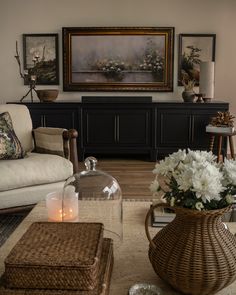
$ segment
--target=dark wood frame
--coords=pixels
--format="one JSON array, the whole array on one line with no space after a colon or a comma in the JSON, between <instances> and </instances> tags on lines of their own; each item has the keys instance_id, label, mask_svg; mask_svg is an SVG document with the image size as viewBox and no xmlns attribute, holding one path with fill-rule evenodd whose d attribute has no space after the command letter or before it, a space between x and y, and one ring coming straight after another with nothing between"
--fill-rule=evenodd
<instances>
[{"instance_id":1,"label":"dark wood frame","mask_svg":"<svg viewBox=\"0 0 236 295\"><path fill-rule=\"evenodd\" d=\"M183 42L183 38L203 38L207 37L212 39L211 42L212 49L211 60L207 60L210 61L215 61L215 52L216 38L216 34L179 34L179 43L178 62L178 86L182 86L182 76L181 72L182 68L182 60ZM198 86L199 85L199 81L196 81L196 84L194 85ZM207 61L206 59L205 61Z\"/></svg>"},{"instance_id":2,"label":"dark wood frame","mask_svg":"<svg viewBox=\"0 0 236 295\"><path fill-rule=\"evenodd\" d=\"M55 77L54 75L55 80L53 81L47 80L47 78L43 79L40 80L40 75L37 79L36 84L39 85L59 85L59 64L58 45L58 34L46 34L42 33L44 34L23 34L23 54L24 70L28 70L29 68L27 65L27 48L29 41L27 41L31 38L39 38L50 37L54 39L55 39ZM28 79L25 79L25 85L27 85L29 84Z\"/></svg>"},{"instance_id":3,"label":"dark wood frame","mask_svg":"<svg viewBox=\"0 0 236 295\"><path fill-rule=\"evenodd\" d=\"M174 28L172 27L124 27L107 28L91 27L68 27L63 29L63 90L66 91L148 91L173 92L173 70L174 48ZM87 36L93 37L102 36L112 36L116 37L127 36L146 36L143 38L150 36L160 36L165 38L163 42L160 38L161 44L165 50L164 55L159 55L162 59L162 72L159 76L164 79L161 81L155 81L153 69L149 71L152 76L152 81L133 82L128 80L128 82L118 81L110 81L106 80L101 82L97 80L90 82L79 81L75 82L72 78L72 59L73 59L72 52L73 51L72 44L72 37L76 36L81 37L81 40L77 39L77 42L82 40L82 37ZM132 64L133 59L136 62L134 57L130 64L131 70L125 72L126 77L130 74L135 76L134 64ZM98 75L102 76L106 75L101 67L99 71L96 67L95 71L95 77ZM73 71L74 78L76 73L78 75L87 73L89 76L89 73L81 70L81 71ZM145 76L147 80L147 68L143 72ZM141 70L137 67L136 74L140 74ZM110 44L110 48L112 48L112 41ZM128 40L124 38L124 43ZM107 40L105 37L103 40Z\"/></svg>"}]
</instances>

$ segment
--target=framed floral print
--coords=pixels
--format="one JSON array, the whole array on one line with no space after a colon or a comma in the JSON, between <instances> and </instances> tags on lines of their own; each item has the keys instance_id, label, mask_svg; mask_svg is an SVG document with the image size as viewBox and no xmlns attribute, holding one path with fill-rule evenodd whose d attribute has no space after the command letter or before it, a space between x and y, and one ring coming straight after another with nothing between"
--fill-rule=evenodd
<instances>
[{"instance_id":1,"label":"framed floral print","mask_svg":"<svg viewBox=\"0 0 236 295\"><path fill-rule=\"evenodd\" d=\"M83 27L63 28L63 87L64 91L173 91L173 62L174 40L174 27L161 28L155 27L119 27L115 28Z\"/></svg>"}]
</instances>

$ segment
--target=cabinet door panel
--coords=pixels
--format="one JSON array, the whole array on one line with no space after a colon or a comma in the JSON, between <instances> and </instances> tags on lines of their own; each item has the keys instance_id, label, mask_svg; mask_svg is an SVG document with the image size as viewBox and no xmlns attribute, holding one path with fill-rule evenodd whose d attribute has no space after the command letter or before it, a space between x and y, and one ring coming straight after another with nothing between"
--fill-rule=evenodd
<instances>
[{"instance_id":1,"label":"cabinet door panel","mask_svg":"<svg viewBox=\"0 0 236 295\"><path fill-rule=\"evenodd\" d=\"M206 132L206 125L208 125L211 117L215 116L216 115L216 111L211 112L203 111L205 112L196 114L195 112L192 116L193 123L192 138L192 146L195 148L209 149L210 136Z\"/></svg>"},{"instance_id":2,"label":"cabinet door panel","mask_svg":"<svg viewBox=\"0 0 236 295\"><path fill-rule=\"evenodd\" d=\"M157 136L158 140L158 146L167 146L180 148L183 147L187 147L190 145L191 135L191 115L187 113L183 110L174 111L168 110L163 110L159 112L159 122L157 128L158 132Z\"/></svg>"},{"instance_id":3,"label":"cabinet door panel","mask_svg":"<svg viewBox=\"0 0 236 295\"><path fill-rule=\"evenodd\" d=\"M33 127L33 128L42 127L44 126L44 119L43 119L44 117L42 115L42 111L40 110L33 110L29 109L32 121Z\"/></svg>"},{"instance_id":4,"label":"cabinet door panel","mask_svg":"<svg viewBox=\"0 0 236 295\"><path fill-rule=\"evenodd\" d=\"M147 110L136 110L128 111L122 110L122 113L121 110L117 116L117 125L118 131L117 129L118 136L117 140L119 144L123 144L125 145L132 144L144 146L149 144L150 140L150 118L149 111Z\"/></svg>"},{"instance_id":5,"label":"cabinet door panel","mask_svg":"<svg viewBox=\"0 0 236 295\"><path fill-rule=\"evenodd\" d=\"M77 123L75 122L77 118L77 113L73 110L51 109L53 110L39 109L30 109L31 117L32 118L33 128L42 127L52 127L69 129L73 128L77 128Z\"/></svg>"},{"instance_id":6,"label":"cabinet door panel","mask_svg":"<svg viewBox=\"0 0 236 295\"><path fill-rule=\"evenodd\" d=\"M116 141L116 132L115 113L111 112L112 111L98 110L88 110L84 112L83 116L85 116L83 120L84 123L85 145L98 145L114 144Z\"/></svg>"},{"instance_id":7,"label":"cabinet door panel","mask_svg":"<svg viewBox=\"0 0 236 295\"><path fill-rule=\"evenodd\" d=\"M75 121L74 123L75 117L74 112L73 112L70 110L54 110L50 111L48 110L43 112L44 114L45 120L44 118L45 126L48 127L52 127L63 128L68 129L75 128Z\"/></svg>"}]
</instances>

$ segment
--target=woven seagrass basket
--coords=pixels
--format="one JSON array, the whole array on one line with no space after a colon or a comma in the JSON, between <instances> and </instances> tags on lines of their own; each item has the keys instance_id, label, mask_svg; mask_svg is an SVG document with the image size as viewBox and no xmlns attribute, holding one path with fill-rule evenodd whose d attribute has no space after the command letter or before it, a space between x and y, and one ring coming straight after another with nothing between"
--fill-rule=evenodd
<instances>
[{"instance_id":1,"label":"woven seagrass basket","mask_svg":"<svg viewBox=\"0 0 236 295\"><path fill-rule=\"evenodd\" d=\"M230 284L236 279L236 239L225 227L221 219L223 214L231 209L229 207L217 210L199 211L176 207L174 208L176 215L175 219L157 233L152 241L148 229L148 221L152 210L158 206L167 207L159 204L152 207L147 214L145 222L145 227L147 236L150 242L149 253L149 259L156 273L165 281L177 290L185 294L202 295L213 294Z\"/></svg>"},{"instance_id":2,"label":"woven seagrass basket","mask_svg":"<svg viewBox=\"0 0 236 295\"><path fill-rule=\"evenodd\" d=\"M44 289L20 289L16 288L12 289L4 287L4 277L0 279L0 295L23 295L27 294L32 295L108 295L113 265L113 243L111 239L104 238L103 241L101 260L99 264L99 274L97 282L96 280L96 285L94 289L89 291L73 290L66 290Z\"/></svg>"},{"instance_id":3,"label":"woven seagrass basket","mask_svg":"<svg viewBox=\"0 0 236 295\"><path fill-rule=\"evenodd\" d=\"M99 264L102 250L103 238L103 225L100 223L75 223L37 222L32 224L27 231L12 250L5 261L5 280L7 288L20 288L25 289L30 288L43 289L92 290L97 284L99 269Z\"/></svg>"}]
</instances>

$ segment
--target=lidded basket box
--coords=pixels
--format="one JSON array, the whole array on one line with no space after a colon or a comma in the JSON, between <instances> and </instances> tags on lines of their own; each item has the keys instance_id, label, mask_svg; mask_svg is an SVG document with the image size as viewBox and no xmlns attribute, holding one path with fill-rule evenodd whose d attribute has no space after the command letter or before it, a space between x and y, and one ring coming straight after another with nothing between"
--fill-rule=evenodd
<instances>
[{"instance_id":1,"label":"lidded basket box","mask_svg":"<svg viewBox=\"0 0 236 295\"><path fill-rule=\"evenodd\" d=\"M99 265L101 256L103 241L103 225L100 223L70 223L42 222L37 222L32 224L7 257L5 261L5 273L4 277L7 288L16 288L55 289L84 290L92 290L97 284L99 272Z\"/></svg>"}]
</instances>

